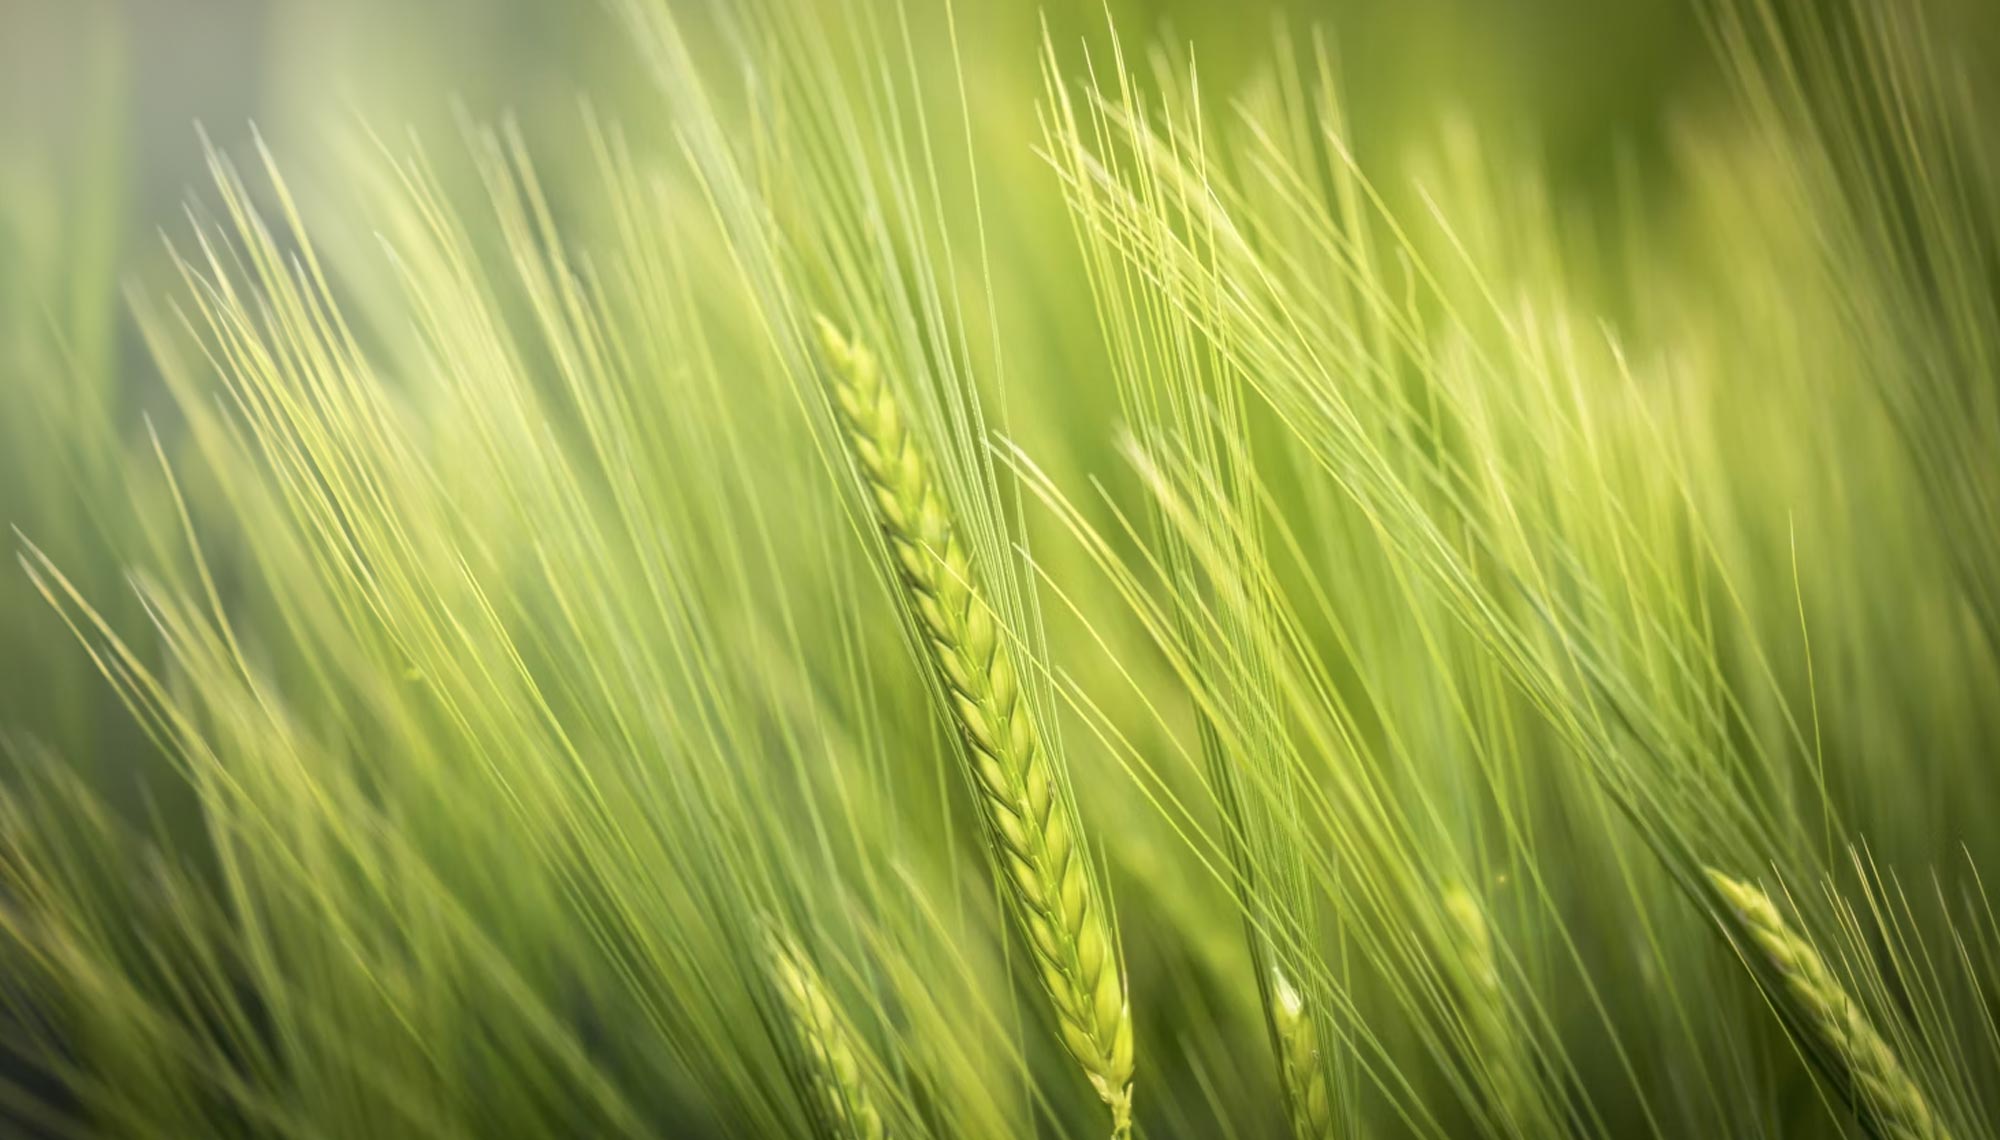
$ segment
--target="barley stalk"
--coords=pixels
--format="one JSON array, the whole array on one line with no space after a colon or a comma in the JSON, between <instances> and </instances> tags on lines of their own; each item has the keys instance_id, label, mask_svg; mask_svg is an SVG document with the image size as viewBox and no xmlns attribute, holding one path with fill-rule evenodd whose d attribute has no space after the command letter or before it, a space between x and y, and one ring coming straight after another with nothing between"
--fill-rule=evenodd
<instances>
[{"instance_id":1,"label":"barley stalk","mask_svg":"<svg viewBox=\"0 0 2000 1140\"><path fill-rule=\"evenodd\" d=\"M949 505L872 354L821 317L817 327L832 375L835 400L901 578L907 587L964 741L991 845L1024 939L1031 946L1065 1042L1112 1113L1115 1137L1130 1133L1133 1044L1128 998L1108 914L1076 839L1078 828L1020 687L1012 656L992 613L975 590L969 551L955 530Z\"/></svg>"},{"instance_id":2,"label":"barley stalk","mask_svg":"<svg viewBox=\"0 0 2000 1140\"><path fill-rule=\"evenodd\" d=\"M1317 1029L1304 999L1281 971L1274 968L1271 1009L1280 1047L1280 1061L1294 1136L1299 1140L1323 1140L1333 1135L1332 1104Z\"/></svg>"},{"instance_id":3,"label":"barley stalk","mask_svg":"<svg viewBox=\"0 0 2000 1140\"><path fill-rule=\"evenodd\" d=\"M887 1134L881 1115L870 1096L862 1074L855 1034L833 999L822 978L798 945L772 927L765 930L766 967L807 1060L810 1081L829 1130L841 1140L885 1140Z\"/></svg>"},{"instance_id":4,"label":"barley stalk","mask_svg":"<svg viewBox=\"0 0 2000 1140\"><path fill-rule=\"evenodd\" d=\"M1790 928L1769 897L1756 886L1708 868L1709 881L1722 896L1740 933L1764 958L1783 982L1783 996L1792 1004L1799 1021L1822 1040L1825 1053L1842 1065L1851 1079L1850 1094L1874 1131L1887 1140L1946 1140L1949 1134L1936 1120L1923 1093L1909 1077L1894 1054L1813 947Z\"/></svg>"}]
</instances>

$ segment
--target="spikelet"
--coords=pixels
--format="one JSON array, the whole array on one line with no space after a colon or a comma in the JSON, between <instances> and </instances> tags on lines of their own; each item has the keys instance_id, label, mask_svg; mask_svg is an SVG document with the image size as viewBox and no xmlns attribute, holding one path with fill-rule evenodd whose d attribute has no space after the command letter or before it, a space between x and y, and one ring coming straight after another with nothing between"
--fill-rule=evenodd
<instances>
[{"instance_id":1,"label":"spikelet","mask_svg":"<svg viewBox=\"0 0 2000 1140\"><path fill-rule=\"evenodd\" d=\"M1031 947L1067 1046L1113 1114L1115 1137L1130 1132L1133 1043L1127 992L1107 910L1077 840L1078 828L1021 689L1009 649L991 611L977 595L969 551L957 533L948 503L873 356L821 317L818 328L838 410L901 578L911 598L967 751L989 841L1024 939Z\"/></svg>"},{"instance_id":2,"label":"spikelet","mask_svg":"<svg viewBox=\"0 0 2000 1140\"><path fill-rule=\"evenodd\" d=\"M764 938L766 968L807 1061L813 1091L829 1131L841 1140L885 1140L888 1134L862 1073L854 1031L835 1003L822 978L798 945L773 927L765 927Z\"/></svg>"},{"instance_id":3,"label":"spikelet","mask_svg":"<svg viewBox=\"0 0 2000 1140\"><path fill-rule=\"evenodd\" d=\"M1723 898L1740 936L1763 957L1783 983L1782 997L1789 1002L1799 1023L1820 1038L1824 1054L1846 1069L1855 1106L1874 1131L1886 1140L1947 1140L1949 1134L1936 1119L1926 1099L1892 1051L1812 946L1789 927L1769 897L1756 886L1708 868L1705 875Z\"/></svg>"},{"instance_id":4,"label":"spikelet","mask_svg":"<svg viewBox=\"0 0 2000 1140\"><path fill-rule=\"evenodd\" d=\"M1332 1103L1317 1029L1303 997L1279 969L1272 968L1271 1012L1279 1043L1281 1068L1295 1140L1325 1140L1333 1135Z\"/></svg>"}]
</instances>

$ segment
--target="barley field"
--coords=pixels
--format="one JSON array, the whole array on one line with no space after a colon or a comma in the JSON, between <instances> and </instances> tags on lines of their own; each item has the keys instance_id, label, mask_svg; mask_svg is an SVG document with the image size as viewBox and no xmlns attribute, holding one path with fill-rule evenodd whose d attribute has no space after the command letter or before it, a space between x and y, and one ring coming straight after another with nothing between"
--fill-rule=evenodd
<instances>
[{"instance_id":1,"label":"barley field","mask_svg":"<svg viewBox=\"0 0 2000 1140\"><path fill-rule=\"evenodd\" d=\"M1351 1139L2000 1138L2000 696L2000 11L1984 0L576 0L11 0L0 15L0 688L0 1137L339 1140L518 1137Z\"/></svg>"}]
</instances>

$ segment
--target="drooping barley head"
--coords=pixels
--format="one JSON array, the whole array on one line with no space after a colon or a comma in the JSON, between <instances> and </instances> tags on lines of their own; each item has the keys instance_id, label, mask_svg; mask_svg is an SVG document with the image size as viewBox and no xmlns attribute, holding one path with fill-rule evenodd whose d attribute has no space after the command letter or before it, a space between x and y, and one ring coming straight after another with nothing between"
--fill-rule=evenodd
<instances>
[{"instance_id":1,"label":"drooping barley head","mask_svg":"<svg viewBox=\"0 0 2000 1140\"><path fill-rule=\"evenodd\" d=\"M1455 940L1459 982L1464 992L1461 1007L1472 1047L1481 1058L1480 1072L1493 1113L1514 1134L1531 1134L1538 1129L1534 1108L1535 1083L1517 1033L1494 946L1493 934L1480 900L1461 884L1451 884L1444 890L1441 901Z\"/></svg>"},{"instance_id":2,"label":"drooping barley head","mask_svg":"<svg viewBox=\"0 0 2000 1140\"><path fill-rule=\"evenodd\" d=\"M1845 1070L1849 1092L1860 1114L1883 1140L1946 1140L1949 1135L1897 1057L1810 943L1792 930L1767 894L1756 886L1708 868L1707 877L1726 903L1727 914L1746 948L1762 956L1783 987L1778 996L1790 1005L1800 1026L1819 1037L1823 1054Z\"/></svg>"},{"instance_id":3,"label":"drooping barley head","mask_svg":"<svg viewBox=\"0 0 2000 1140\"><path fill-rule=\"evenodd\" d=\"M906 586L962 738L992 849L1015 914L1053 1005L1064 1041L1113 1115L1115 1136L1129 1132L1134 1049L1128 999L1110 917L1077 838L1078 826L1022 690L1005 635L976 588L970 552L957 532L944 492L873 355L821 317L818 330L833 382L834 400L901 580Z\"/></svg>"},{"instance_id":4,"label":"drooping barley head","mask_svg":"<svg viewBox=\"0 0 2000 1140\"><path fill-rule=\"evenodd\" d=\"M1321 1054L1321 1044L1312 1011L1307 1008L1306 1001L1280 970L1272 969L1271 1011L1279 1042L1280 1061L1294 1136L1299 1140L1325 1140L1333 1135L1332 1099Z\"/></svg>"},{"instance_id":5,"label":"drooping barley head","mask_svg":"<svg viewBox=\"0 0 2000 1140\"><path fill-rule=\"evenodd\" d=\"M883 1118L868 1088L854 1029L839 1008L818 971L795 942L772 926L763 932L767 971L803 1053L814 1098L830 1133L842 1140L885 1140L888 1135Z\"/></svg>"}]
</instances>

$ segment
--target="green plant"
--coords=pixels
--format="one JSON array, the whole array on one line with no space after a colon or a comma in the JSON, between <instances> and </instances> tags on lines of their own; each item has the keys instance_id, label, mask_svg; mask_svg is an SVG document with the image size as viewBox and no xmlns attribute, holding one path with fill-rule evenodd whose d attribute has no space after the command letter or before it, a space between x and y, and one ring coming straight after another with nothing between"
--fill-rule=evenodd
<instances>
[{"instance_id":1,"label":"green plant","mask_svg":"<svg viewBox=\"0 0 2000 1140\"><path fill-rule=\"evenodd\" d=\"M796 1033L810 1073L809 1080L823 1108L830 1134L842 1140L881 1140L888 1135L881 1113L869 1092L861 1066L861 1049L852 1026L837 1006L822 977L795 942L768 926L764 936L766 961L774 988Z\"/></svg>"},{"instance_id":2,"label":"green plant","mask_svg":"<svg viewBox=\"0 0 2000 1140\"><path fill-rule=\"evenodd\" d=\"M1631 0L1711 32L1712 67L1623 67L1617 4L1592 23L1593 71L1516 8L1435 22L1391 11L1267 37L1231 6L1178 42L1142 37L1151 0L1094 8L808 0L536 6L512 51L495 30L507 3L274 7L268 80L318 107L324 74L291 53L384 36L396 115L506 95L520 118L449 134L318 133L260 115L279 151L218 126L208 185L165 242L114 250L143 189L111 124L0 133L0 496L19 562L0 595L0 1134L145 1138L1010 1137L1104 1134L1182 1138L1773 1137L2000 1135L2000 924L1984 883L2000 862L1994 478L2000 184L1971 0L1805 1ZM1778 901L1718 867L1812 888ZM42 41L8 9L0 54ZM465 36L396 34L428 12Z\"/></svg>"},{"instance_id":3,"label":"green plant","mask_svg":"<svg viewBox=\"0 0 2000 1140\"><path fill-rule=\"evenodd\" d=\"M1000 877L1058 1019L1064 1041L1112 1113L1114 1136L1131 1129L1133 1030L1116 935L1053 757L1045 750L1024 696L1005 632L976 590L969 554L955 534L950 510L876 360L822 318L818 328L839 408L900 577L909 592L964 743Z\"/></svg>"},{"instance_id":4,"label":"green plant","mask_svg":"<svg viewBox=\"0 0 2000 1140\"><path fill-rule=\"evenodd\" d=\"M1773 974L1782 1000L1848 1082L1853 1098L1878 1135L1895 1140L1942 1140L1950 1135L1937 1121L1924 1095L1871 1024L1864 1009L1851 997L1814 947L1790 927L1767 894L1754 885L1710 868L1706 876L1724 902L1735 932Z\"/></svg>"},{"instance_id":5,"label":"green plant","mask_svg":"<svg viewBox=\"0 0 2000 1140\"><path fill-rule=\"evenodd\" d=\"M1317 1029L1303 999L1282 974L1274 973L1271 983L1273 990L1272 1001L1293 1133L1300 1140L1314 1140L1334 1135L1333 1113Z\"/></svg>"}]
</instances>

